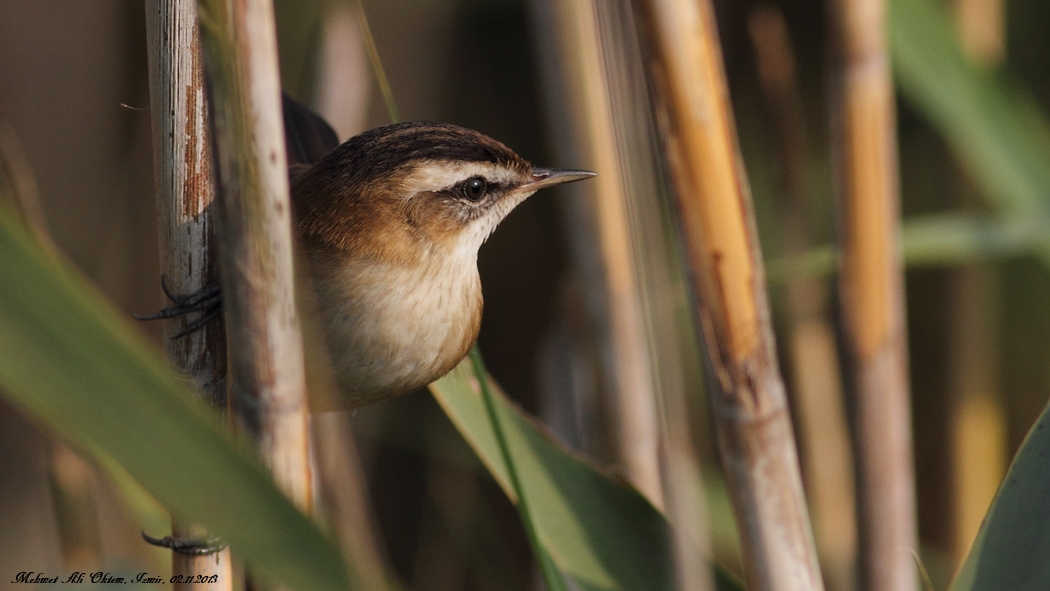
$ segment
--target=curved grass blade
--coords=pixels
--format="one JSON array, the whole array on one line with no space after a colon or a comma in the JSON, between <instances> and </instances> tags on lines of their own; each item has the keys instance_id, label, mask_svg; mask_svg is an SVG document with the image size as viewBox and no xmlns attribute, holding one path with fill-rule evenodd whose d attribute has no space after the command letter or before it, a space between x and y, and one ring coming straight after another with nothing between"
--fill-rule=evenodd
<instances>
[{"instance_id":1,"label":"curved grass blade","mask_svg":"<svg viewBox=\"0 0 1050 591\"><path fill-rule=\"evenodd\" d=\"M300 590L342 590L350 587L338 552L319 530L287 501L251 455L235 443L193 397L150 344L79 275L43 252L21 226L0 210L0 392L43 426L86 452L113 458L160 502L182 519L203 523L237 548L240 555L262 576Z\"/></svg>"}]
</instances>

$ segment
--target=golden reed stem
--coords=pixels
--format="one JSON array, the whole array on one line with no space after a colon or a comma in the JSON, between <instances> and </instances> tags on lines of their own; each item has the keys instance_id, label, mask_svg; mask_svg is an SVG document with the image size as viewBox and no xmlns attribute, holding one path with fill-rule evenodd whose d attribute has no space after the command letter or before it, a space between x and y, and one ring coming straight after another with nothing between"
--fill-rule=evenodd
<instances>
[{"instance_id":1,"label":"golden reed stem","mask_svg":"<svg viewBox=\"0 0 1050 591\"><path fill-rule=\"evenodd\" d=\"M795 443L784 388L776 358L762 260L758 247L750 192L739 152L711 2L688 0L636 0L648 49L659 125L679 207L680 220L698 308L697 314L710 365L709 396L721 455L740 531L748 587L753 590L810 590L823 588L802 488Z\"/></svg>"},{"instance_id":2,"label":"golden reed stem","mask_svg":"<svg viewBox=\"0 0 1050 591\"><path fill-rule=\"evenodd\" d=\"M831 35L836 41L833 80L833 147L839 185L841 266L839 287L846 361L851 373L854 408L854 436L857 461L861 588L870 591L913 591L918 583L911 551L918 550L904 310L903 273L900 249L895 105L886 44L886 3L881 0L837 0L828 4Z\"/></svg>"}]
</instances>

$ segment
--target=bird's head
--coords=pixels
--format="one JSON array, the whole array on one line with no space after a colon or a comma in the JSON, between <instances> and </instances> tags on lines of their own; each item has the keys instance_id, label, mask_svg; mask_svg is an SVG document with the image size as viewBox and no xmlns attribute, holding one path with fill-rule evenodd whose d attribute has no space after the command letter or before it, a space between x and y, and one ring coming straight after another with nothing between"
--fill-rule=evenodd
<instances>
[{"instance_id":1,"label":"bird's head","mask_svg":"<svg viewBox=\"0 0 1050 591\"><path fill-rule=\"evenodd\" d=\"M417 258L423 253L475 256L478 248L511 210L538 189L595 176L593 172L536 168L498 141L480 133L453 125L434 123L405 123L379 127L352 138L293 180L293 195L301 237L310 244L393 262Z\"/></svg>"}]
</instances>

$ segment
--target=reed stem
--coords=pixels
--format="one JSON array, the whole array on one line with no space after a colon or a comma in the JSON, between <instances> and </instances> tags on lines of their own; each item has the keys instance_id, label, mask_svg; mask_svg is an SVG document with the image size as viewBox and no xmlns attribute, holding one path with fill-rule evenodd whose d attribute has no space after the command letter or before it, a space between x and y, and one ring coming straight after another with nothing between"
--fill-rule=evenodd
<instances>
[{"instance_id":1,"label":"reed stem","mask_svg":"<svg viewBox=\"0 0 1050 591\"><path fill-rule=\"evenodd\" d=\"M214 193L210 143L195 2L191 0L149 0L146 7L155 177L159 222L159 248L163 273L169 289L176 294L191 294L216 281L217 273L212 212ZM173 365L187 375L202 397L221 414L226 412L226 396L221 386L226 370L225 334L221 323L211 322L200 330L176 339L171 337L185 328L187 319L183 317L165 322L165 347ZM210 580L216 573L215 583L177 584L174 588L216 591L233 589L230 550L226 548L210 556L172 552L172 574L185 581ZM203 540L210 537L201 526L172 520L172 534L174 538Z\"/></svg>"},{"instance_id":2,"label":"reed stem","mask_svg":"<svg viewBox=\"0 0 1050 591\"><path fill-rule=\"evenodd\" d=\"M796 276L789 282L787 297L789 319L787 340L793 375L793 406L798 415L804 480L809 499L825 582L829 591L850 591L856 587L856 553L857 539L853 459L833 327L828 310L830 282L824 278ZM749 23L767 113L771 121L778 171L780 208L786 251L798 256L812 245L812 192L807 181L806 167L808 151L804 116L796 72L794 52L784 15L772 5L761 5L751 12Z\"/></svg>"},{"instance_id":3,"label":"reed stem","mask_svg":"<svg viewBox=\"0 0 1050 591\"><path fill-rule=\"evenodd\" d=\"M829 4L830 24L837 48L833 67L833 147L839 185L841 255L839 289L845 353L852 380L854 441L857 461L861 588L870 591L910 591L918 588L914 564L909 552L918 548L905 327L902 259L900 246L895 106L886 45L886 3L882 0L837 0Z\"/></svg>"},{"instance_id":4,"label":"reed stem","mask_svg":"<svg viewBox=\"0 0 1050 591\"><path fill-rule=\"evenodd\" d=\"M279 489L305 513L312 514L314 487L311 460L310 420L306 391L303 346L294 290L290 201L272 1L268 0L200 0L201 40L210 93L219 194L217 213L221 282L229 350L229 391L233 408L252 436Z\"/></svg>"},{"instance_id":5,"label":"reed stem","mask_svg":"<svg viewBox=\"0 0 1050 591\"><path fill-rule=\"evenodd\" d=\"M748 587L753 590L806 590L823 588L804 499L795 444L784 387L776 359L765 282L748 185L738 148L711 2L687 0L635 0L650 60L649 74L656 97L656 113L677 200L684 243L697 303L696 315L709 362L709 395L719 448L740 531Z\"/></svg>"},{"instance_id":6,"label":"reed stem","mask_svg":"<svg viewBox=\"0 0 1050 591\"><path fill-rule=\"evenodd\" d=\"M566 208L574 239L573 248L581 285L605 285L603 297L585 298L599 339L603 373L614 402L611 414L621 459L632 483L665 512L672 524L675 576L679 588L700 591L715 588L710 561L712 554L702 480L692 430L686 368L700 363L691 347L692 335L681 329L681 318L688 315L680 265L670 237L673 233L665 188L661 182L662 170L635 19L627 0L561 2L534 0L539 46L550 55L540 57L548 76L549 111L560 120L549 125L563 153L560 159L582 162L585 167L600 172L594 183L578 186L587 198L568 202Z\"/></svg>"}]
</instances>

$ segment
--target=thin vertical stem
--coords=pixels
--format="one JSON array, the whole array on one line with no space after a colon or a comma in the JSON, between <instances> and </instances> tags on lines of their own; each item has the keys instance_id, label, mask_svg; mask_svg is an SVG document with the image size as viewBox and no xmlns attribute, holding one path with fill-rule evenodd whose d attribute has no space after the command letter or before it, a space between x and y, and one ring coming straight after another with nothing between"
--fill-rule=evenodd
<instances>
[{"instance_id":1,"label":"thin vertical stem","mask_svg":"<svg viewBox=\"0 0 1050 591\"><path fill-rule=\"evenodd\" d=\"M762 260L758 247L749 189L740 157L711 3L691 0L635 0L647 44L658 120L677 200L684 242L698 308L696 314L707 352L711 382L709 393L718 443L739 526L748 585L753 590L806 590L823 588L803 494L794 437L774 347Z\"/></svg>"},{"instance_id":2,"label":"thin vertical stem","mask_svg":"<svg viewBox=\"0 0 1050 591\"><path fill-rule=\"evenodd\" d=\"M952 486L951 552L955 567L962 567L1007 469L1008 450L1006 413L1000 397L998 355L998 329L1001 281L996 269L989 265L979 265L956 268L949 284L951 324L949 342L949 406L948 419Z\"/></svg>"},{"instance_id":3,"label":"thin vertical stem","mask_svg":"<svg viewBox=\"0 0 1050 591\"><path fill-rule=\"evenodd\" d=\"M364 9L362 0L356 0L357 20L360 27L364 43L382 96L392 122L398 124L401 120L389 81L383 68L371 29Z\"/></svg>"},{"instance_id":4,"label":"thin vertical stem","mask_svg":"<svg viewBox=\"0 0 1050 591\"><path fill-rule=\"evenodd\" d=\"M658 507L664 506L658 459L658 428L654 387L648 355L637 274L632 256L631 234L627 216L627 198L616 150L615 123L616 115L610 102L609 87L601 50L596 10L594 2L576 2L577 49L583 72L583 90L587 107L585 113L589 147L594 169L603 171L592 188L596 200L595 209L604 265L609 311L611 362L616 397L619 452L633 483Z\"/></svg>"},{"instance_id":5,"label":"thin vertical stem","mask_svg":"<svg viewBox=\"0 0 1050 591\"><path fill-rule=\"evenodd\" d=\"M902 263L900 253L896 127L893 90L886 47L886 3L882 0L836 0L829 4L832 35L837 41L833 73L835 115L832 126L839 186L841 259L840 292L845 355L852 371L854 404L854 432L858 469L858 499L862 588L871 591L910 591L918 585L911 552L917 548L917 537L905 328Z\"/></svg>"},{"instance_id":6,"label":"thin vertical stem","mask_svg":"<svg viewBox=\"0 0 1050 591\"><path fill-rule=\"evenodd\" d=\"M374 522L364 470L361 464L359 451L351 429L350 418L346 412L325 412L313 417L321 497L324 502L325 514L335 537L339 540L351 579L361 589L372 591L392 591L399 588L386 555L381 551L379 531Z\"/></svg>"},{"instance_id":7,"label":"thin vertical stem","mask_svg":"<svg viewBox=\"0 0 1050 591\"><path fill-rule=\"evenodd\" d=\"M218 280L211 209L214 198L210 140L206 127L207 118L195 2L191 0L148 0L146 9L150 64L150 84L155 176L159 219L161 264L169 289L178 294L191 294ZM219 412L225 412L225 394L220 387L226 370L225 337L221 323L210 323L200 330L177 339L169 338L184 328L186 318L167 320L165 327L167 353L174 365L187 375L204 398ZM218 575L213 583L175 585L177 589L223 590L233 588L229 548L212 555L172 554L172 573L185 581L210 580L213 573ZM207 532L199 526L173 521L173 537L206 540Z\"/></svg>"},{"instance_id":8,"label":"thin vertical stem","mask_svg":"<svg viewBox=\"0 0 1050 591\"><path fill-rule=\"evenodd\" d=\"M343 551L343 556L355 588L392 591L400 587L385 550L381 533L374 521L374 513L367 479L353 431L353 422L348 412L323 412L312 415L320 495L325 518ZM354 134L366 119L372 82L357 13L349 3L331 3L325 16L323 41L318 68L318 109L342 138ZM327 360L327 355L312 354L311 345L324 346L310 340L310 336L319 337L321 327L309 325L311 318L304 315L305 327L308 383L314 404L325 395L334 400L338 395L330 367L317 360ZM317 304L305 301L307 309Z\"/></svg>"}]
</instances>

